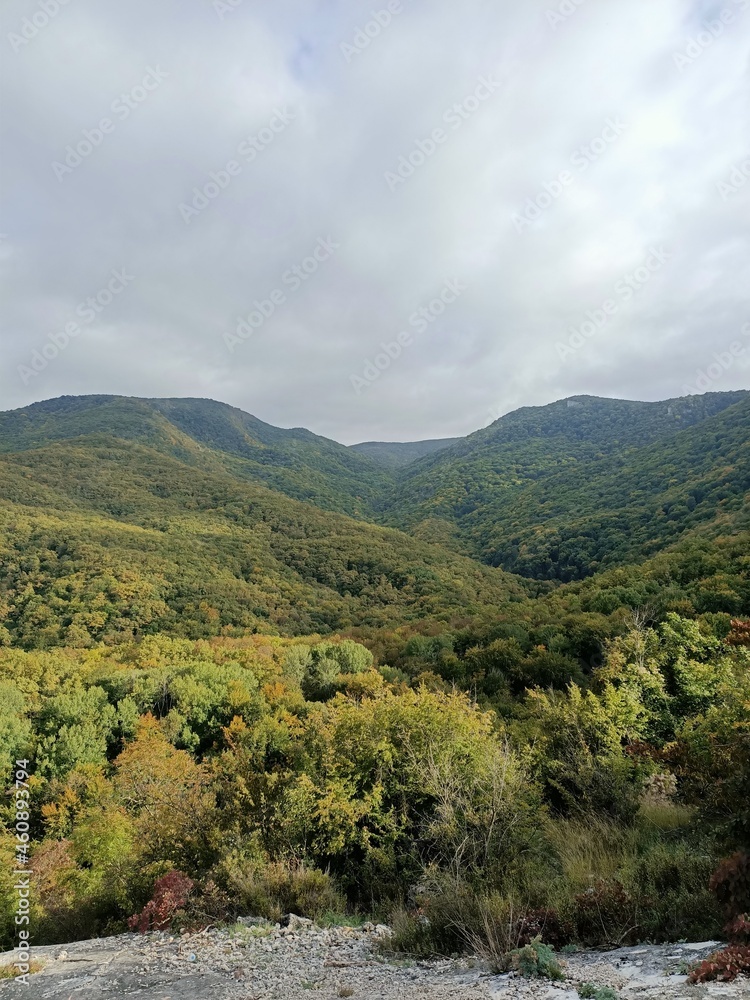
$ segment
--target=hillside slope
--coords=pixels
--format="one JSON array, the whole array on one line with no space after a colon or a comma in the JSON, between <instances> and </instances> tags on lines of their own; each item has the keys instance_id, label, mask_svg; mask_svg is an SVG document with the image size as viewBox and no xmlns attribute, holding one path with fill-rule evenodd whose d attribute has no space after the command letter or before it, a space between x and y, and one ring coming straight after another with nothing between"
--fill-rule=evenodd
<instances>
[{"instance_id":1,"label":"hillside slope","mask_svg":"<svg viewBox=\"0 0 750 1000\"><path fill-rule=\"evenodd\" d=\"M28 647L74 644L161 631L195 638L240 629L297 634L344 629L352 624L390 625L434 616L445 620L525 596L520 585L505 574L387 528L367 524L296 501L259 485L243 482L225 472L207 472L152 448L100 434L0 457L0 623L0 640Z\"/></svg>"},{"instance_id":2,"label":"hillside slope","mask_svg":"<svg viewBox=\"0 0 750 1000\"><path fill-rule=\"evenodd\" d=\"M383 467L390 469L400 469L420 459L441 451L462 440L458 438L438 439L416 442L366 442L351 446L351 449L371 459Z\"/></svg>"},{"instance_id":3,"label":"hillside slope","mask_svg":"<svg viewBox=\"0 0 750 1000\"><path fill-rule=\"evenodd\" d=\"M84 396L53 399L0 415L0 453L22 451L90 435L108 435L153 447L185 463L210 472L226 471L238 478L263 483L288 496L357 517L368 516L374 503L392 481L382 467L342 445L302 429L285 430L269 425L234 407L207 399L141 399L112 396Z\"/></svg>"},{"instance_id":4,"label":"hillside slope","mask_svg":"<svg viewBox=\"0 0 750 1000\"><path fill-rule=\"evenodd\" d=\"M713 393L655 404L580 397L542 407L519 410L435 456L421 460L402 472L399 484L381 508L383 521L408 526L422 538L437 537L476 557L527 576L562 580L577 579L611 563L637 560L670 543L691 526L716 516L727 503L739 502L748 488L748 442L750 438L750 393Z\"/></svg>"},{"instance_id":5,"label":"hillside slope","mask_svg":"<svg viewBox=\"0 0 750 1000\"><path fill-rule=\"evenodd\" d=\"M510 414L486 429L401 468L389 470L353 450L305 431L277 429L237 409L207 400L143 400L109 396L65 397L0 415L0 521L0 611L10 636L26 643L102 636L123 630L177 629L192 637L234 628L275 628L284 633L390 626L436 616L444 621L523 597L528 585L474 560L529 578L556 583L586 578L611 566L640 562L698 528L739 510L750 487L750 393L719 393L653 404L581 397ZM397 446L403 455L420 444Z\"/></svg>"}]
</instances>

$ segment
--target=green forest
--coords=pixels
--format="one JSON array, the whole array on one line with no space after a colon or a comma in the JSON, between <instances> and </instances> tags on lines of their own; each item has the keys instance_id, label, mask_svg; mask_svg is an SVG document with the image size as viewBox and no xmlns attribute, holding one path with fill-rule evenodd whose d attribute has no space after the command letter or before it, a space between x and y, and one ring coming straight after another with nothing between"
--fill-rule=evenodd
<instances>
[{"instance_id":1,"label":"green forest","mask_svg":"<svg viewBox=\"0 0 750 1000\"><path fill-rule=\"evenodd\" d=\"M213 401L66 397L0 415L0 766L6 788L0 842L0 936L5 949L15 944L14 860L21 850L33 871L30 919L35 942L52 943L156 926L206 926L250 915L276 920L290 911L323 923L376 917L392 926L394 946L417 956L470 951L496 960L537 938L554 947L715 939L750 940L750 393L716 393L658 403L581 398L517 411L467 438L418 447L375 443L358 451L301 430L282 430ZM159 886L181 886L170 913L159 912Z\"/></svg>"}]
</instances>

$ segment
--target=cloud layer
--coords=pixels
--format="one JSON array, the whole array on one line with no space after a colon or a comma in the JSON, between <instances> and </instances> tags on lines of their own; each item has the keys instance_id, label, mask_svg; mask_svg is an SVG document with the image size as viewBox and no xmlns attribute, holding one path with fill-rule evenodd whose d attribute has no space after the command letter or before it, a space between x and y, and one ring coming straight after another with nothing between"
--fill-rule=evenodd
<instances>
[{"instance_id":1,"label":"cloud layer","mask_svg":"<svg viewBox=\"0 0 750 1000\"><path fill-rule=\"evenodd\" d=\"M647 399L747 386L750 367L750 0L711 3L682 0L563 0L456 4L437 0L284 0L202 0L98 4L93 0L9 0L2 15L3 169L0 257L4 288L0 406L6 409L64 393L111 392L147 396L208 396L232 403L280 426L304 426L347 443L368 439L406 440L468 433L510 409L579 393Z\"/></svg>"}]
</instances>

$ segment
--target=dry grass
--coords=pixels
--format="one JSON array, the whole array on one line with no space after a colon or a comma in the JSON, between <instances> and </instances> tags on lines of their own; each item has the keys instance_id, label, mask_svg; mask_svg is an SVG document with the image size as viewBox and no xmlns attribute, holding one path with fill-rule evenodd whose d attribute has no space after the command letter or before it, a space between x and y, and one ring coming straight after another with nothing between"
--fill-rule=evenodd
<instances>
[{"instance_id":1,"label":"dry grass","mask_svg":"<svg viewBox=\"0 0 750 1000\"><path fill-rule=\"evenodd\" d=\"M0 980L12 980L17 978L20 974L16 966L12 964L4 964L0 966ZM29 974L34 974L42 971L44 966L40 961L32 960L29 964Z\"/></svg>"},{"instance_id":2,"label":"dry grass","mask_svg":"<svg viewBox=\"0 0 750 1000\"><path fill-rule=\"evenodd\" d=\"M589 817L585 821L577 819L560 820L550 825L547 834L558 858L567 894L571 895L584 891L599 880L612 880L626 861L637 855L638 830L624 828L606 820Z\"/></svg>"}]
</instances>

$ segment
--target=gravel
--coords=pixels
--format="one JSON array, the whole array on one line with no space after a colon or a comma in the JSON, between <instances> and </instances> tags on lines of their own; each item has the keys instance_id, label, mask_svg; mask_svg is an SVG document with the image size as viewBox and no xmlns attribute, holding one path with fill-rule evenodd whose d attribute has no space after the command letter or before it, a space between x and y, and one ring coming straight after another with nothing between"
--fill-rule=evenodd
<instances>
[{"instance_id":1,"label":"gravel","mask_svg":"<svg viewBox=\"0 0 750 1000\"><path fill-rule=\"evenodd\" d=\"M647 946L604 952L582 952L563 957L566 981L526 980L513 975L497 976L475 959L417 961L384 953L389 928L367 924L360 928L321 928L293 916L287 928L248 920L234 928L182 934L152 933L144 936L132 934L34 949L33 957L45 964L42 972L30 978L28 986L0 980L0 997L23 996L30 1000L137 997L141 1000L304 1000L349 997L362 1000L575 1000L580 983L612 987L622 1000L669 1000L673 998L750 997L750 978L730 984L688 985L684 965L703 958L718 946L714 943ZM0 965L14 960L12 954L0 955Z\"/></svg>"}]
</instances>

